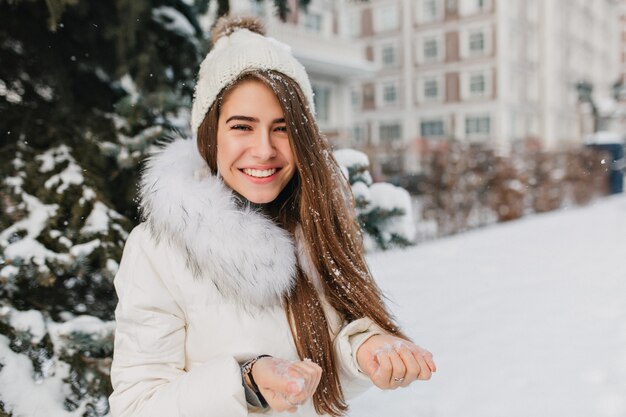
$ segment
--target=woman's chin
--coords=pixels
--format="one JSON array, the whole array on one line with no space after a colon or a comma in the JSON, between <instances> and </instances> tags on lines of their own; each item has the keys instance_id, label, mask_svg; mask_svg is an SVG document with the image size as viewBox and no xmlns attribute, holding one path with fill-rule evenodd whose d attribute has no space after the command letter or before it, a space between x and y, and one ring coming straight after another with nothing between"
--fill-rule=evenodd
<instances>
[{"instance_id":1,"label":"woman's chin","mask_svg":"<svg viewBox=\"0 0 626 417\"><path fill-rule=\"evenodd\" d=\"M245 192L243 193L239 192L245 199L252 203L257 204L264 204L269 203L275 200L279 193L257 193Z\"/></svg>"}]
</instances>

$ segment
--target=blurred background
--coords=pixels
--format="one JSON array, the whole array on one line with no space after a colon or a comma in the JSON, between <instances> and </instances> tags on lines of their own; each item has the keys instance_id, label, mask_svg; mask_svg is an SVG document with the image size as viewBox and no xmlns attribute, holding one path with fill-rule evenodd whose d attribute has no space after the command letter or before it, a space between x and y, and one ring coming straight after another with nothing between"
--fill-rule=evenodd
<instances>
[{"instance_id":1,"label":"blurred background","mask_svg":"<svg viewBox=\"0 0 626 417\"><path fill-rule=\"evenodd\" d=\"M211 47L210 30L219 15L257 15L265 22L268 34L290 45L307 70L313 85L317 120L352 185L368 251L377 266L394 259L409 270L418 268L407 260L420 258L426 252L405 252L411 246L431 248L434 240L547 212L558 213L607 201L622 202L626 121L626 0L277 0L0 0L0 373L0 416L107 416L116 297L112 285L128 232L139 222L136 191L142 161L163 142L190 136L189 121L197 67ZM432 406L394 415L461 415L455 410ZM626 403L608 399L599 415L626 416ZM625 224L612 220L591 230L625 228L614 239L626 236ZM456 258L457 250L443 250L455 256L419 270L427 274ZM399 296L414 284L396 282L385 287ZM382 399L361 407L358 416L374 416L373 404L387 404ZM401 271L380 268L385 283ZM593 211L584 220L595 223L601 211ZM568 233L580 219L553 233ZM608 240L604 246L614 248L626 241ZM610 318L626 318L626 312L619 309ZM408 321L418 329L425 323ZM390 248L391 258L380 258Z\"/></svg>"}]
</instances>

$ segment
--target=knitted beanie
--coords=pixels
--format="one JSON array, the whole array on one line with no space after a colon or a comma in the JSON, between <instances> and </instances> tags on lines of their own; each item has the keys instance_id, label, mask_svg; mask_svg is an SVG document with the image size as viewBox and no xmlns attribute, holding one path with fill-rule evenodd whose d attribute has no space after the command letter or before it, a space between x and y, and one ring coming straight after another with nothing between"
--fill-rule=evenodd
<instances>
[{"instance_id":1,"label":"knitted beanie","mask_svg":"<svg viewBox=\"0 0 626 417\"><path fill-rule=\"evenodd\" d=\"M310 111L314 114L313 91L307 74L302 64L295 59L289 46L265 35L263 28L259 21L253 18L221 18L216 27L213 37L214 45L212 49L201 64L196 85L191 115L191 123L192 131L195 135L209 109L222 89L237 80L240 75L249 70L275 70L289 76L299 85L307 100Z\"/></svg>"}]
</instances>

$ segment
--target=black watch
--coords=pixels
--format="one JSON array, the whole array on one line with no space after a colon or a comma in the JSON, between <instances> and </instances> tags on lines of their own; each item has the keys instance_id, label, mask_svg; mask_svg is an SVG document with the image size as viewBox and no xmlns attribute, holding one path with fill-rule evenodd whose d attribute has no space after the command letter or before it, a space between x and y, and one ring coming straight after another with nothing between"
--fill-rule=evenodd
<instances>
[{"instance_id":1,"label":"black watch","mask_svg":"<svg viewBox=\"0 0 626 417\"><path fill-rule=\"evenodd\" d=\"M261 394L260 390L253 377L252 372L253 365L260 359L266 357L272 357L269 355L260 355L247 361L241 365L241 372L244 379L244 384L246 380L245 378L247 375L250 382L250 388L258 398L263 408L268 408L269 406L263 395Z\"/></svg>"}]
</instances>

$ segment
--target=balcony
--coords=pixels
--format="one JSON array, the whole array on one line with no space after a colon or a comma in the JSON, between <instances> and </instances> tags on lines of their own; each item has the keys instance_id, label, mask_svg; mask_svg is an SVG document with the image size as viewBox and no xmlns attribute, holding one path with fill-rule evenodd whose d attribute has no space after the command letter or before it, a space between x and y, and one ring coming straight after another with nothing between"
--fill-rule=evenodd
<instances>
[{"instance_id":1,"label":"balcony","mask_svg":"<svg viewBox=\"0 0 626 417\"><path fill-rule=\"evenodd\" d=\"M349 81L355 78L373 76L377 70L377 66L365 59L363 47L337 36L330 36L293 25L275 22L268 26L268 35L273 37L291 46L294 54L312 76L328 78L338 81Z\"/></svg>"}]
</instances>

